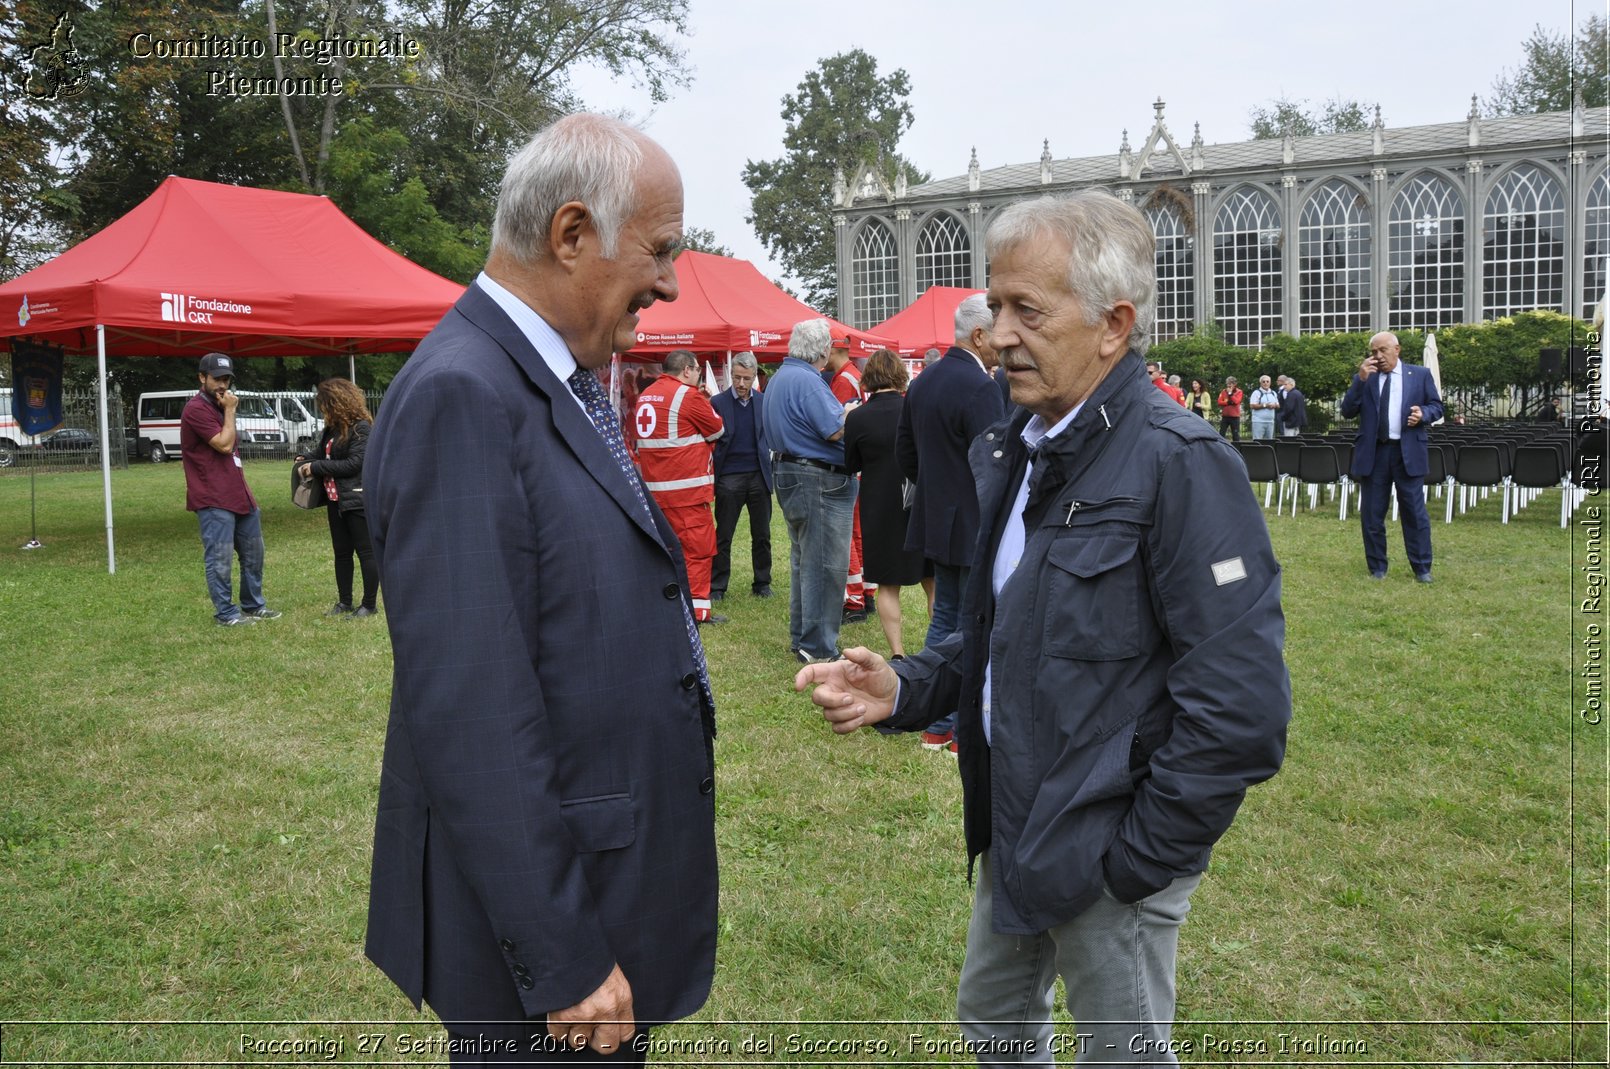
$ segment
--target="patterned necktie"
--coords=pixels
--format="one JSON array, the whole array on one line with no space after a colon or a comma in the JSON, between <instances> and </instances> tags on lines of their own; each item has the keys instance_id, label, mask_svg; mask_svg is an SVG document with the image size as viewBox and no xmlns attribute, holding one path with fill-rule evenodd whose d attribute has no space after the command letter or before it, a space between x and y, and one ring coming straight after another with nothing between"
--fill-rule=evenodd
<instances>
[{"instance_id":1,"label":"patterned necktie","mask_svg":"<svg viewBox=\"0 0 1610 1069\"><path fill-rule=\"evenodd\" d=\"M1391 376L1390 372L1380 372L1381 388L1378 403L1378 419L1377 442L1387 442L1390 438L1390 418Z\"/></svg>"},{"instance_id":2,"label":"patterned necktie","mask_svg":"<svg viewBox=\"0 0 1610 1069\"><path fill-rule=\"evenodd\" d=\"M570 387L582 404L587 415L632 488L646 515L652 520L652 513L639 477L626 448L616 415L595 375L590 371L579 367L568 379ZM688 600L684 596L680 600L687 632L703 695L713 710L714 705L706 658Z\"/></svg>"}]
</instances>

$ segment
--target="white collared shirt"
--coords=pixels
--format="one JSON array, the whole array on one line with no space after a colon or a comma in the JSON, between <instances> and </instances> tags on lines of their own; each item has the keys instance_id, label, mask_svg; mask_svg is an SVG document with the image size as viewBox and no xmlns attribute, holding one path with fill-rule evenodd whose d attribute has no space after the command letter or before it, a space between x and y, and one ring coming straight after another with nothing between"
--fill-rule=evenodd
<instances>
[{"instance_id":1,"label":"white collared shirt","mask_svg":"<svg viewBox=\"0 0 1610 1069\"><path fill-rule=\"evenodd\" d=\"M1392 391L1388 401L1388 411L1389 415L1387 432L1390 439L1397 440L1401 438L1403 427L1403 416L1401 411L1403 366L1401 362L1390 372L1379 370L1376 374L1386 376L1386 386L1377 386L1376 400L1379 404L1379 390L1383 388Z\"/></svg>"},{"instance_id":2,"label":"white collared shirt","mask_svg":"<svg viewBox=\"0 0 1610 1069\"><path fill-rule=\"evenodd\" d=\"M1030 451L1030 458L1013 503L992 564L992 590L998 604L1001 591L1018 566L1026 545L1026 529L1022 518L1034 469L1034 450L1042 443L1063 433L1082 408L1083 401L1049 428L1039 415L1033 415L1021 432L1021 439ZM990 699L992 686L993 660L986 664L982 702L983 724L986 742L991 740L991 714Z\"/></svg>"},{"instance_id":3,"label":"white collared shirt","mask_svg":"<svg viewBox=\"0 0 1610 1069\"><path fill-rule=\"evenodd\" d=\"M570 387L569 378L580 367L562 337L533 309L489 276L484 271L478 275L476 282L510 318L535 349L585 414L586 407Z\"/></svg>"}]
</instances>

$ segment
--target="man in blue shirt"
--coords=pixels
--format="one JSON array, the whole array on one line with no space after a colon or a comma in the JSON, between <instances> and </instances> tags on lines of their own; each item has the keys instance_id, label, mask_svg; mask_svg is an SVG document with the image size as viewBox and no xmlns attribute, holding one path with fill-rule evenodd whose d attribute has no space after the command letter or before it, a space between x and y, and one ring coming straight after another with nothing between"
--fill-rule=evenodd
<instances>
[{"instance_id":1,"label":"man in blue shirt","mask_svg":"<svg viewBox=\"0 0 1610 1069\"><path fill-rule=\"evenodd\" d=\"M772 455L774 487L790 536L790 646L796 657L805 664L837 658L845 576L847 572L857 483L843 463L843 408L821 377L832 342L828 321L814 318L795 325L789 341L789 355L767 383L764 436Z\"/></svg>"}]
</instances>

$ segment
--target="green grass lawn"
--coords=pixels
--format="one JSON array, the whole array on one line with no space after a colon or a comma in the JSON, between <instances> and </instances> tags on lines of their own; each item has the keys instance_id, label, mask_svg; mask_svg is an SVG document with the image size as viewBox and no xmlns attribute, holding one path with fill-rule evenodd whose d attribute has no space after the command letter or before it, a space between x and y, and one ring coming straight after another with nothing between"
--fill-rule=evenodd
<instances>
[{"instance_id":1,"label":"green grass lawn","mask_svg":"<svg viewBox=\"0 0 1610 1069\"><path fill-rule=\"evenodd\" d=\"M38 477L39 551L20 550L30 533L28 478L0 477L0 1020L0 1052L0 1062L432 1061L408 1042L440 1035L361 955L373 807L391 682L385 624L322 618L335 598L325 517L290 506L284 465L247 465L264 509L267 599L286 616L246 630L214 628L178 464L115 472L117 572L108 576L98 472ZM1177 1039L1189 1042L1187 1061L1604 1063L1606 1048L1606 729L1577 715L1587 614L1580 613L1587 537L1558 527L1558 496L1550 492L1504 527L1493 499L1446 527L1433 499L1436 584L1413 584L1394 528L1390 580L1367 580L1356 521L1338 522L1333 508L1269 519L1284 581L1295 712L1284 771L1253 793L1216 854L1181 940ZM705 630L719 707L718 833L723 877L720 954L712 998L696 1019L661 1031L660 1064L955 1063L953 1009L969 902L954 763L906 738L834 737L792 683L787 637L787 539L775 516L776 599L750 599L746 534L739 532L727 625ZM927 618L915 587L905 597L907 648L918 648ZM877 622L845 628L844 643L884 648ZM791 1040L859 1042L849 1054Z\"/></svg>"}]
</instances>

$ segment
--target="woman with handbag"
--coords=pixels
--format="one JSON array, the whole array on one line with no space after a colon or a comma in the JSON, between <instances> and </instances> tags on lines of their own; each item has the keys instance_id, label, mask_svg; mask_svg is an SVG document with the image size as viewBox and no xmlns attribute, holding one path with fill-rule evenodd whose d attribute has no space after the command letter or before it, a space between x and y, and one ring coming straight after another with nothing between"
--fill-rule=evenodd
<instances>
[{"instance_id":1,"label":"woman with handbag","mask_svg":"<svg viewBox=\"0 0 1610 1069\"><path fill-rule=\"evenodd\" d=\"M921 552L904 550L910 508L902 493L903 478L895 452L895 440L909 374L896 354L883 348L869 357L860 382L868 400L847 415L843 438L846 468L861 474L860 501L863 547L863 574L868 584L878 584L877 614L894 658L903 656L903 644L900 587L924 581L924 559Z\"/></svg>"},{"instance_id":2,"label":"woman with handbag","mask_svg":"<svg viewBox=\"0 0 1610 1069\"><path fill-rule=\"evenodd\" d=\"M362 471L365 449L373 421L362 393L349 379L329 377L317 387L317 402L325 424L313 457L298 456L296 460L298 473L322 483L322 495L326 504L332 542L338 599L326 616L361 618L375 615L380 579L374 560L364 509ZM363 598L355 610L352 601L354 555L363 579Z\"/></svg>"}]
</instances>

